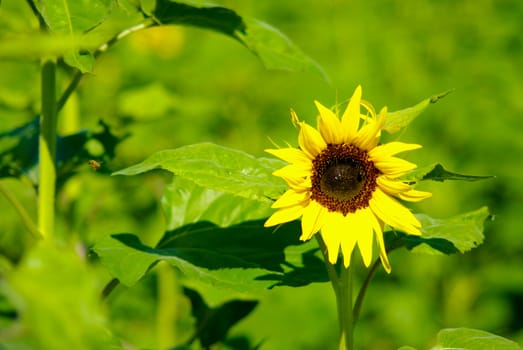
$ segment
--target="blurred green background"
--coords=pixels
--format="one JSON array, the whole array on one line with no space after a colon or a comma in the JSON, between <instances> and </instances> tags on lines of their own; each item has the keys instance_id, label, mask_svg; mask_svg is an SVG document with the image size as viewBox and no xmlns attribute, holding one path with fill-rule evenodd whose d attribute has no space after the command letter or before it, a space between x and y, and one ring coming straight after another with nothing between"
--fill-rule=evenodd
<instances>
[{"instance_id":1,"label":"blurred green background","mask_svg":"<svg viewBox=\"0 0 523 350\"><path fill-rule=\"evenodd\" d=\"M358 349L393 349L403 345L429 349L439 329L449 327L481 328L523 343L523 239L520 224L523 195L523 97L523 2L514 0L450 1L257 1L213 1L246 16L256 17L277 27L325 69L331 80L327 82L311 72L267 71L251 53L232 39L202 30L183 27L166 27L145 31L126 38L97 60L93 74L86 76L60 118L62 134L96 126L101 118L121 134L132 133L118 148L116 158L105 167L114 170L134 164L158 150L206 141L237 148L261 157L272 142L297 144L297 134L289 119L289 108L295 109L300 117L314 125L316 116L315 99L329 106L350 97L357 84L363 85L363 97L378 109L387 104L390 111L408 107L431 95L453 89L451 94L425 111L406 131L388 138L421 144L425 147L406 156L421 165L440 162L450 170L465 174L496 175L495 179L472 183L422 183L419 188L433 192L433 197L413 207L435 217L448 217L488 205L496 220L486 223L485 243L468 254L448 257L416 255L403 251L391 253L392 275L380 271L370 288L356 332ZM167 176L158 172L135 178L112 177L91 171L87 163L59 194L59 231L75 234L89 242L112 232L137 232L146 243L154 243L162 234L163 222L159 201ZM262 349L316 349L335 348L337 332L334 297L327 283L301 288L278 288L264 293L261 305L232 332L249 336L253 343L263 342ZM0 132L32 120L38 107L38 66L35 62L5 61L0 62ZM119 291L112 301L110 313L119 335L140 347L154 347L155 278L153 274L135 288ZM22 226L4 198L0 198L1 221L0 252L17 260L25 243ZM9 10L10 17L0 17L3 28L26 25L32 16L23 2L3 1L0 11ZM7 182L34 215L34 192L25 184L11 179Z\"/></svg>"}]
</instances>

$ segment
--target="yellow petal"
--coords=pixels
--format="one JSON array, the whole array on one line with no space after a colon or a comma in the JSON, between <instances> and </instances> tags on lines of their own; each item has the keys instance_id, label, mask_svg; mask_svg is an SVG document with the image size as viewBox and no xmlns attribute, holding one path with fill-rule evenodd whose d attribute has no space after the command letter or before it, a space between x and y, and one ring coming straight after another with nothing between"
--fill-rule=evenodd
<instances>
[{"instance_id":1,"label":"yellow petal","mask_svg":"<svg viewBox=\"0 0 523 350\"><path fill-rule=\"evenodd\" d=\"M399 192L398 197L404 200L412 202L417 202L427 198L430 198L432 195L432 193L423 191L413 190L411 190L406 192L400 193Z\"/></svg>"},{"instance_id":2,"label":"yellow petal","mask_svg":"<svg viewBox=\"0 0 523 350\"><path fill-rule=\"evenodd\" d=\"M327 210L317 202L311 199L308 206L304 209L302 219L301 218L302 234L300 240L304 241L309 239L316 233L321 229L325 222L325 215L327 212Z\"/></svg>"},{"instance_id":3,"label":"yellow petal","mask_svg":"<svg viewBox=\"0 0 523 350\"><path fill-rule=\"evenodd\" d=\"M280 208L292 206L299 205L309 200L310 195L307 191L299 192L292 189L289 189L277 200L272 204L271 208Z\"/></svg>"},{"instance_id":4,"label":"yellow petal","mask_svg":"<svg viewBox=\"0 0 523 350\"><path fill-rule=\"evenodd\" d=\"M283 148L279 149L266 149L265 152L269 153L289 163L294 164L307 169L312 169L312 164L311 159L308 158L305 153L298 149L294 148Z\"/></svg>"},{"instance_id":5,"label":"yellow petal","mask_svg":"<svg viewBox=\"0 0 523 350\"><path fill-rule=\"evenodd\" d=\"M299 143L301 149L310 159L314 159L322 150L326 148L326 144L320 133L315 129L306 123L304 122L300 122Z\"/></svg>"},{"instance_id":6,"label":"yellow petal","mask_svg":"<svg viewBox=\"0 0 523 350\"><path fill-rule=\"evenodd\" d=\"M362 93L362 89L360 85L358 85L354 92L342 117L341 122L343 130L343 135L345 143L350 143L355 137L359 126L360 118L360 104Z\"/></svg>"},{"instance_id":7,"label":"yellow petal","mask_svg":"<svg viewBox=\"0 0 523 350\"><path fill-rule=\"evenodd\" d=\"M409 210L396 200L386 194L378 187L375 190L369 202L369 205L375 215L381 220L392 227L397 228L407 233L415 235L421 235L420 229L421 225L417 219Z\"/></svg>"},{"instance_id":8,"label":"yellow petal","mask_svg":"<svg viewBox=\"0 0 523 350\"><path fill-rule=\"evenodd\" d=\"M354 220L354 227L353 230L357 231L353 233L357 234L357 241L360 252L365 266L368 267L372 260L373 252L372 254L373 244L373 228L370 215L368 215L369 211L367 208L362 210L358 210L353 214Z\"/></svg>"},{"instance_id":9,"label":"yellow petal","mask_svg":"<svg viewBox=\"0 0 523 350\"><path fill-rule=\"evenodd\" d=\"M343 227L344 222L343 221L344 217L340 214L335 212L326 212L325 223L321 230L321 234L327 248L328 259L331 264L335 264L337 260L340 248L341 238L342 232L340 232L340 227Z\"/></svg>"},{"instance_id":10,"label":"yellow petal","mask_svg":"<svg viewBox=\"0 0 523 350\"><path fill-rule=\"evenodd\" d=\"M373 226L376 237L378 243L380 259L384 268L387 273L391 273L391 267L388 258L384 241L382 227L381 225L373 214L371 213L373 220L374 218Z\"/></svg>"},{"instance_id":11,"label":"yellow petal","mask_svg":"<svg viewBox=\"0 0 523 350\"><path fill-rule=\"evenodd\" d=\"M369 156L371 160L378 159L384 157L389 157L402 152L418 149L423 146L416 144L411 144L400 142L390 142L385 144L378 146L369 151Z\"/></svg>"},{"instance_id":12,"label":"yellow petal","mask_svg":"<svg viewBox=\"0 0 523 350\"><path fill-rule=\"evenodd\" d=\"M381 130L385 122L387 110L385 106L380 112L376 119L371 121L367 124L362 127L358 132L354 141L355 145L362 149L369 151L375 147L378 143L380 136Z\"/></svg>"},{"instance_id":13,"label":"yellow petal","mask_svg":"<svg viewBox=\"0 0 523 350\"><path fill-rule=\"evenodd\" d=\"M388 157L382 158L374 161L374 164L378 170L379 170L384 174L392 178L400 176L416 168L416 164L412 163L400 158L394 157Z\"/></svg>"},{"instance_id":14,"label":"yellow petal","mask_svg":"<svg viewBox=\"0 0 523 350\"><path fill-rule=\"evenodd\" d=\"M411 186L401 181L395 180L390 178L386 176L379 176L376 180L376 181L378 185L382 190L388 194L392 195L396 195L399 193L406 192L411 190Z\"/></svg>"},{"instance_id":15,"label":"yellow petal","mask_svg":"<svg viewBox=\"0 0 523 350\"><path fill-rule=\"evenodd\" d=\"M343 218L343 225L340 225L338 229L341 230L341 250L343 255L344 265L347 269L349 267L352 259L352 254L358 238L359 233L358 228L354 224L354 220L353 214L349 214Z\"/></svg>"},{"instance_id":16,"label":"yellow petal","mask_svg":"<svg viewBox=\"0 0 523 350\"><path fill-rule=\"evenodd\" d=\"M287 207L280 209L271 215L264 224L264 227L268 227L296 220L302 215L304 207L301 205L297 205L295 206Z\"/></svg>"},{"instance_id":17,"label":"yellow petal","mask_svg":"<svg viewBox=\"0 0 523 350\"><path fill-rule=\"evenodd\" d=\"M343 142L343 138L341 125L340 121L333 111L324 106L316 100L315 103L320 115L318 122L318 128L323 138L327 144L339 144Z\"/></svg>"},{"instance_id":18,"label":"yellow petal","mask_svg":"<svg viewBox=\"0 0 523 350\"><path fill-rule=\"evenodd\" d=\"M293 165L288 165L273 172L272 174L275 176L280 177L287 181L288 178L292 182L298 182L303 181L306 177L310 175L310 171L306 169L292 164Z\"/></svg>"}]
</instances>

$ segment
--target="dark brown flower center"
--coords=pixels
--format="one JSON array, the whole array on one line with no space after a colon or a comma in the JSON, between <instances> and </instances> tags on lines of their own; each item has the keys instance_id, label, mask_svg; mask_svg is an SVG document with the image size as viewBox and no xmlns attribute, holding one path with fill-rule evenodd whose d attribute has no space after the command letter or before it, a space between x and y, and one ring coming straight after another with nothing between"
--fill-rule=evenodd
<instances>
[{"instance_id":1,"label":"dark brown flower center","mask_svg":"<svg viewBox=\"0 0 523 350\"><path fill-rule=\"evenodd\" d=\"M376 187L376 179L379 174L372 161L369 160L367 152L353 145L341 144L329 144L313 161L312 188L312 198L330 211L334 211L339 212L345 215L352 213L359 209L367 207L369 202Z\"/></svg>"}]
</instances>

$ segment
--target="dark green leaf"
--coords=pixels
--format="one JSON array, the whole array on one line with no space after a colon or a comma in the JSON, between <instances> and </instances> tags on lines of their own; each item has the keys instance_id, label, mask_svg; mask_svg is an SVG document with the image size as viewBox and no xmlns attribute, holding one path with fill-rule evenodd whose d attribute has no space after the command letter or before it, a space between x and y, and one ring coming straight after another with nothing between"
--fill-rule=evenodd
<instances>
[{"instance_id":1,"label":"dark green leaf","mask_svg":"<svg viewBox=\"0 0 523 350\"><path fill-rule=\"evenodd\" d=\"M193 26L213 30L229 36L239 41L257 56L268 69L279 69L295 71L310 71L321 75L324 80L330 79L319 65L306 55L281 32L268 24L258 20L241 16L231 9L218 6L200 6L191 1L180 1L158 0L152 14L156 21L161 24L172 24Z\"/></svg>"},{"instance_id":2,"label":"dark green leaf","mask_svg":"<svg viewBox=\"0 0 523 350\"><path fill-rule=\"evenodd\" d=\"M298 222L282 225L276 230L263 227L263 221L250 221L229 227L221 228L211 223L201 222L184 226L173 231L167 232L156 248L143 245L136 236L129 234L118 234L107 237L96 243L94 249L110 272L124 284L131 285L140 279L154 263L160 260L167 261L180 270L187 278L207 285L241 292L278 285L300 286L326 280L324 267L320 259L312 257L313 252L303 252L309 247L298 240L300 227Z\"/></svg>"},{"instance_id":3,"label":"dark green leaf","mask_svg":"<svg viewBox=\"0 0 523 350\"><path fill-rule=\"evenodd\" d=\"M196 319L197 324L195 338L199 339L202 346L207 348L218 342L224 341L229 330L233 326L246 316L251 313L258 303L257 301L236 300L232 300L214 308L208 306L198 292L188 288L184 288L184 294L188 297L191 302L192 310L192 314Z\"/></svg>"},{"instance_id":4,"label":"dark green leaf","mask_svg":"<svg viewBox=\"0 0 523 350\"><path fill-rule=\"evenodd\" d=\"M389 232L386 236L386 243L388 250L403 246L414 252L430 254L442 254L464 253L480 245L484 241L483 228L484 223L490 216L487 208L484 207L477 210L446 219L435 219L423 214L416 215L422 225L422 236L407 235L399 232L397 233Z\"/></svg>"},{"instance_id":5,"label":"dark green leaf","mask_svg":"<svg viewBox=\"0 0 523 350\"><path fill-rule=\"evenodd\" d=\"M9 331L0 331L0 341L3 349L53 349L60 350L79 349L119 349L106 326L106 319L99 300L101 286L95 273L75 251L57 247L45 242L40 242L4 280L0 284L1 291L7 295L14 305L19 316L14 327Z\"/></svg>"},{"instance_id":6,"label":"dark green leaf","mask_svg":"<svg viewBox=\"0 0 523 350\"><path fill-rule=\"evenodd\" d=\"M438 334L438 343L432 350L460 349L465 350L520 350L521 348L518 344L512 341L494 334L481 330L465 328L455 328L451 329L443 329Z\"/></svg>"},{"instance_id":7,"label":"dark green leaf","mask_svg":"<svg viewBox=\"0 0 523 350\"><path fill-rule=\"evenodd\" d=\"M245 32L245 27L242 18L235 12L227 8L218 6L206 7L199 7L190 5L191 2L183 1L157 0L153 15L155 19L162 24L174 24L194 26L214 30L235 38L236 32Z\"/></svg>"},{"instance_id":8,"label":"dark green leaf","mask_svg":"<svg viewBox=\"0 0 523 350\"><path fill-rule=\"evenodd\" d=\"M397 111L392 112L388 113L386 121L383 129L392 134L399 131L407 126L427 108L431 104L435 103L453 91L450 90L443 93L432 96L422 101L414 106Z\"/></svg>"},{"instance_id":9,"label":"dark green leaf","mask_svg":"<svg viewBox=\"0 0 523 350\"><path fill-rule=\"evenodd\" d=\"M75 134L57 138L57 145L58 183L61 184L74 174L77 168L82 165L86 165L89 160L94 159L105 161L114 158L116 146L127 136L119 137L114 135L107 124L100 120L99 124L103 128L99 131L81 131ZM15 177L28 176L36 187L38 183L37 172L38 158L39 117L22 126L0 134L0 141L8 147L0 152L0 177ZM91 150L88 144L97 142L102 150L100 154ZM104 171L104 166L99 171Z\"/></svg>"},{"instance_id":10,"label":"dark green leaf","mask_svg":"<svg viewBox=\"0 0 523 350\"><path fill-rule=\"evenodd\" d=\"M402 177L402 180L409 182L416 182L426 180L440 181L441 182L448 180L473 181L476 181L488 179L495 177L493 176L484 176L468 175L460 174L448 171L440 164L434 164L416 169Z\"/></svg>"},{"instance_id":11,"label":"dark green leaf","mask_svg":"<svg viewBox=\"0 0 523 350\"><path fill-rule=\"evenodd\" d=\"M181 226L199 221L206 221L211 222L221 227L230 226L241 222L264 218L269 216L274 210L270 208L271 202L266 202L254 201L218 191L202 187L189 180L175 176L172 183L165 188L162 200L162 204L166 219L166 230L171 231Z\"/></svg>"},{"instance_id":12,"label":"dark green leaf","mask_svg":"<svg viewBox=\"0 0 523 350\"><path fill-rule=\"evenodd\" d=\"M199 186L254 200L265 201L269 198L275 198L286 190L286 185L282 180L272 175L272 172L282 166L282 162L274 159L262 158L256 158L241 151L224 147L209 143L203 143L183 147L176 149L157 152L142 162L128 168L118 171L113 175L134 175L158 168L167 170L178 176L192 181Z\"/></svg>"}]
</instances>

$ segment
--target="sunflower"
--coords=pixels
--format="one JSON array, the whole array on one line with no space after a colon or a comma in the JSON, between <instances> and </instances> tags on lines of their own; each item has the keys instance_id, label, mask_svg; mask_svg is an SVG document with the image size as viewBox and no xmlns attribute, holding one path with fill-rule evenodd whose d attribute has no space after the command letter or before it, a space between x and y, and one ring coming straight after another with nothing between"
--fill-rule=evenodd
<instances>
[{"instance_id":1,"label":"sunflower","mask_svg":"<svg viewBox=\"0 0 523 350\"><path fill-rule=\"evenodd\" d=\"M386 251L383 235L384 224L412 235L420 235L421 224L413 214L396 199L414 202L430 197L430 193L416 190L410 185L400 180L401 176L414 169L417 165L394 156L399 153L421 148L421 145L398 142L378 144L387 114L386 106L377 116L372 105L361 99L362 91L358 85L340 120L338 114L316 101L319 116L317 129L298 119L295 112L291 111L292 120L299 126L299 148L268 149L267 152L289 163L272 174L285 180L289 188L271 207L277 209L265 222L266 228L301 218L301 240L306 241L320 231L326 247L329 263L336 264L341 249L344 266L349 267L353 250L357 244L365 266L370 266L373 254L374 237L376 237L381 261L387 273L391 270ZM366 114L360 111L362 106Z\"/></svg>"}]
</instances>

